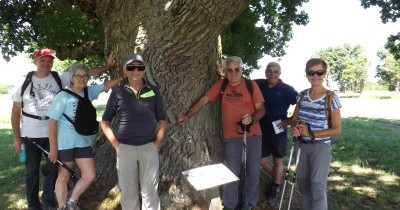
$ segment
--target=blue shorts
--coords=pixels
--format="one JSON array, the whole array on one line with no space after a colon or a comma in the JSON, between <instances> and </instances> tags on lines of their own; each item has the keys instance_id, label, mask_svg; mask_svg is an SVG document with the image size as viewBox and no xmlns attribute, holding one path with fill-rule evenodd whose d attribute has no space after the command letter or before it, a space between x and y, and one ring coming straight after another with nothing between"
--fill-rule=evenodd
<instances>
[{"instance_id":1,"label":"blue shorts","mask_svg":"<svg viewBox=\"0 0 400 210\"><path fill-rule=\"evenodd\" d=\"M262 158L268 157L272 154L273 158L282 158L284 157L286 153L287 141L287 132L282 132L284 133L276 134L264 134L263 132L262 139Z\"/></svg>"}]
</instances>

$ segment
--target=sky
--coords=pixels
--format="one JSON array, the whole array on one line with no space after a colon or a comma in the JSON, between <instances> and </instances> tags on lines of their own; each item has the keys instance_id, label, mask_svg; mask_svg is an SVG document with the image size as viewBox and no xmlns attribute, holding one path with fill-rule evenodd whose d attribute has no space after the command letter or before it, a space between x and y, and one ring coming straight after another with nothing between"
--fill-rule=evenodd
<instances>
[{"instance_id":1,"label":"sky","mask_svg":"<svg viewBox=\"0 0 400 210\"><path fill-rule=\"evenodd\" d=\"M368 71L369 80L373 80L376 72L375 68L379 60L375 53L385 45L388 36L400 32L400 22L395 23L383 24L381 21L378 7L364 9L361 5L359 0L311 0L302 7L309 15L309 23L305 26L293 26L293 39L287 43L286 55L280 58L272 58L267 56L259 60L260 70L253 72L251 76L253 79L265 77L264 72L266 65L271 61L278 61L281 65L282 72L281 79L285 82L294 86L297 90L301 90L307 87L308 83L304 75L305 63L314 53L323 48L331 47L346 44L360 44L366 51L370 64Z\"/></svg>"},{"instance_id":2,"label":"sky","mask_svg":"<svg viewBox=\"0 0 400 210\"><path fill-rule=\"evenodd\" d=\"M305 26L293 26L293 39L287 43L286 55L280 58L273 58L266 56L259 60L260 69L251 74L252 79L264 77L264 70L268 62L273 61L279 61L282 68L282 73L281 77L283 81L293 86L298 90L306 88L308 84L304 75L304 67L307 60L316 52L320 49L345 44L359 44L365 48L370 64L368 74L370 80L374 80L375 70L378 60L376 53L379 48L383 47L386 42L387 37L392 34L397 34L400 30L400 22L395 23L383 24L380 19L379 8L375 7L364 10L359 0L311 0L302 7L309 15L309 23ZM36 69L25 53L13 58L8 63L0 58L0 70L10 72L5 76L0 77L0 84L4 84L17 85L22 83L23 77L27 72Z\"/></svg>"}]
</instances>

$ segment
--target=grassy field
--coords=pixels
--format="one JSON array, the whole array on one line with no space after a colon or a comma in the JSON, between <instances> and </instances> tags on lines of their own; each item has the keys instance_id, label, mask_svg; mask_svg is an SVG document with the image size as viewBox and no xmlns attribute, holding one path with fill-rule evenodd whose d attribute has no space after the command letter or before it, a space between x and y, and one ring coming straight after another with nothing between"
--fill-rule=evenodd
<instances>
[{"instance_id":1,"label":"grassy field","mask_svg":"<svg viewBox=\"0 0 400 210\"><path fill-rule=\"evenodd\" d=\"M343 120L343 133L340 137L336 138L333 148L333 163L328 185L329 209L336 210L349 209L400 209L400 165L398 162L398 151L400 151L400 120L392 120L357 118L349 118ZM22 209L26 208L26 203L24 193L24 167L18 160L12 146L12 135L10 129L4 128L0 130L0 154L2 154L2 158L0 162L0 209ZM105 107L99 107L100 112Z\"/></svg>"}]
</instances>

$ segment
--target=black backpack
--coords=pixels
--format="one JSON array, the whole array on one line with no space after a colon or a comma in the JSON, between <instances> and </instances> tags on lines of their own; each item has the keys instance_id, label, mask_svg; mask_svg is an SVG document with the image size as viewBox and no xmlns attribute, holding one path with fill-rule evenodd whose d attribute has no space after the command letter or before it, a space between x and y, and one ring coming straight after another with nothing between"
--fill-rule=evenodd
<instances>
[{"instance_id":1,"label":"black backpack","mask_svg":"<svg viewBox=\"0 0 400 210\"><path fill-rule=\"evenodd\" d=\"M246 86L250 94L252 99L253 99L253 87L252 80L245 78L243 78L246 84ZM220 92L222 97L222 95L223 95L226 88L229 82L228 79L224 78L223 81Z\"/></svg>"},{"instance_id":2,"label":"black backpack","mask_svg":"<svg viewBox=\"0 0 400 210\"><path fill-rule=\"evenodd\" d=\"M32 77L34 72L35 71L32 71L28 73L22 85L21 90L20 96L22 97L25 91L29 84L31 84L30 91L30 95L34 96L33 89ZM50 71L51 76L52 75L60 89L62 89L62 83L60 78L58 72L54 71Z\"/></svg>"},{"instance_id":3,"label":"black backpack","mask_svg":"<svg viewBox=\"0 0 400 210\"><path fill-rule=\"evenodd\" d=\"M84 90L84 97L83 97L72 91L67 89L63 89L60 91L63 91L79 99L77 106L75 115L75 119L74 121L65 114L63 114L64 117L72 124L73 124L75 129L79 134L87 136L89 135L93 135L97 133L99 128L99 123L96 118L97 118L97 114L95 108L91 102L88 97L88 90L86 87Z\"/></svg>"}]
</instances>

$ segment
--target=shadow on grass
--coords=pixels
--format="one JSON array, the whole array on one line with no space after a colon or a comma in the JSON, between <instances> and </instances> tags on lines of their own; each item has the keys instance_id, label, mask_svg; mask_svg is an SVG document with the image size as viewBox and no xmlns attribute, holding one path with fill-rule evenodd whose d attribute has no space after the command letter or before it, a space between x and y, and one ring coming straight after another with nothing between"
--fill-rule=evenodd
<instances>
[{"instance_id":1,"label":"shadow on grass","mask_svg":"<svg viewBox=\"0 0 400 210\"><path fill-rule=\"evenodd\" d=\"M400 209L400 165L397 160L400 149L400 120L394 120L373 119L361 118L348 118L343 120L343 130L342 135L334 139L333 149L332 150L334 161L332 165L328 183L328 187L329 209Z\"/></svg>"}]
</instances>

